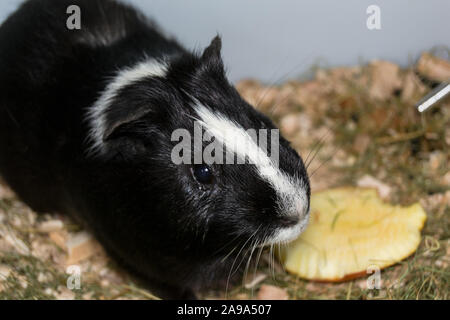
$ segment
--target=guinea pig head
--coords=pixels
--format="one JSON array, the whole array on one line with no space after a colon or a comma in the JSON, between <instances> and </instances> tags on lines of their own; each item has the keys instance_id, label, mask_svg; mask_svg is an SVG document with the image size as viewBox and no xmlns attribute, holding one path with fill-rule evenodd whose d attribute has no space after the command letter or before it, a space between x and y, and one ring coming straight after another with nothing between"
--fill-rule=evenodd
<instances>
[{"instance_id":1,"label":"guinea pig head","mask_svg":"<svg viewBox=\"0 0 450 320\"><path fill-rule=\"evenodd\" d=\"M228 254L233 247L258 246L289 241L297 237L306 227L309 217L310 185L303 161L270 120L246 102L227 80L220 54L221 46L220 38L216 37L202 54L184 54L165 60L143 62L120 72L108 86L90 113L92 155L106 161L116 161L127 168L127 176L122 179L133 179L133 197L122 201L130 201L130 215L137 224L129 227L136 233L145 234L148 247L164 249L170 254L207 260Z\"/></svg>"}]
</instances>

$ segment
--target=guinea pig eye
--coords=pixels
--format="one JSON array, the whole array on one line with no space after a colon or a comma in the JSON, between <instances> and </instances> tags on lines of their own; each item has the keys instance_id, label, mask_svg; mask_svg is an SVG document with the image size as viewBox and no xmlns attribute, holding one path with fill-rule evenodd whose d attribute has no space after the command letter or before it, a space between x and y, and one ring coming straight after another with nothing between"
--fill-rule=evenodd
<instances>
[{"instance_id":1,"label":"guinea pig eye","mask_svg":"<svg viewBox=\"0 0 450 320\"><path fill-rule=\"evenodd\" d=\"M206 165L202 164L197 164L199 165L194 165L192 168L192 173L196 180L200 183L204 184L208 184L212 183L213 179L213 174L211 168Z\"/></svg>"}]
</instances>

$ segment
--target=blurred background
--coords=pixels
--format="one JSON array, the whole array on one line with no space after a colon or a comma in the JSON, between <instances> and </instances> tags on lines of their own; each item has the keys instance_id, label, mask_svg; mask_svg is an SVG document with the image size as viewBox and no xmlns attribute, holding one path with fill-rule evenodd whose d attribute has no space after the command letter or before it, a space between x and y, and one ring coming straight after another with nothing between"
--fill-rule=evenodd
<instances>
[{"instance_id":1,"label":"blurred background","mask_svg":"<svg viewBox=\"0 0 450 320\"><path fill-rule=\"evenodd\" d=\"M232 81L250 77L266 82L275 82L281 78L290 78L307 75L312 65L327 67L356 65L375 59L386 59L404 67L412 63L419 57L421 52L437 47L450 47L450 0L395 0L353 0L339 1L329 0L307 1L283 0L231 0L221 1L199 0L122 0L141 8L149 16L153 18L170 34L174 35L182 44L191 49L200 49L207 45L216 33L223 35L223 55ZM372 4L378 5L381 11L381 30L369 30L366 25L366 21L369 16L365 10ZM0 5L0 23L4 20L24 0L1 0Z\"/></svg>"}]
</instances>

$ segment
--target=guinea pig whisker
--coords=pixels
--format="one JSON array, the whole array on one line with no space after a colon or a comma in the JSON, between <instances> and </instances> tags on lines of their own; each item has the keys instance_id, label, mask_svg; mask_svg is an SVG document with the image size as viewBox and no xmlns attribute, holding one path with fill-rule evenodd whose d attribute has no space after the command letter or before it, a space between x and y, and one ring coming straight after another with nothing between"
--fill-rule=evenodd
<instances>
[{"instance_id":1,"label":"guinea pig whisker","mask_svg":"<svg viewBox=\"0 0 450 320\"><path fill-rule=\"evenodd\" d=\"M324 147L326 138L327 138L330 133L331 135L331 131L332 130L328 129L327 130L320 138L316 145L311 149L306 158L305 163L306 170L308 170L309 167L317 156L322 148ZM312 156L310 160L309 157L311 155L312 153Z\"/></svg>"},{"instance_id":2,"label":"guinea pig whisker","mask_svg":"<svg viewBox=\"0 0 450 320\"><path fill-rule=\"evenodd\" d=\"M281 247L282 243L280 241L278 244L278 253L281 253ZM284 266L284 264L280 264L284 272L286 272L286 270Z\"/></svg>"},{"instance_id":3,"label":"guinea pig whisker","mask_svg":"<svg viewBox=\"0 0 450 320\"><path fill-rule=\"evenodd\" d=\"M272 106L270 114L273 115L279 106L283 103L295 93L292 91L291 91L284 97L277 101L275 105L273 106ZM297 66L293 68L289 71L284 74L283 76L276 80L275 84L279 82L283 82L286 81L287 77L293 72L304 65L304 62L302 62L297 65ZM273 87L274 87L274 85L270 86Z\"/></svg>"},{"instance_id":4,"label":"guinea pig whisker","mask_svg":"<svg viewBox=\"0 0 450 320\"><path fill-rule=\"evenodd\" d=\"M241 247L231 266L229 274L227 279L226 288L226 292L225 296L227 297L228 293L229 282L231 278L231 277L234 273L233 271L232 273L235 264L242 251L245 247L248 242L255 236L261 227L263 225L260 225L250 236L244 243ZM237 268L237 270L242 262L242 259Z\"/></svg>"},{"instance_id":5,"label":"guinea pig whisker","mask_svg":"<svg viewBox=\"0 0 450 320\"><path fill-rule=\"evenodd\" d=\"M237 244L236 246L231 249L233 250L229 250L231 251L223 258L222 257L221 263L223 263L234 251L238 248Z\"/></svg>"},{"instance_id":6,"label":"guinea pig whisker","mask_svg":"<svg viewBox=\"0 0 450 320\"><path fill-rule=\"evenodd\" d=\"M16 126L20 129L21 129L21 127L19 123L13 115L9 108L5 105L3 105L3 107L8 115L15 125Z\"/></svg>"},{"instance_id":7,"label":"guinea pig whisker","mask_svg":"<svg viewBox=\"0 0 450 320\"><path fill-rule=\"evenodd\" d=\"M340 145L339 147L338 145L334 147L334 150L332 154L326 159L316 168L314 170L309 176L311 178L323 165L332 159L339 149Z\"/></svg>"},{"instance_id":8,"label":"guinea pig whisker","mask_svg":"<svg viewBox=\"0 0 450 320\"><path fill-rule=\"evenodd\" d=\"M256 242L257 242L257 238L254 238L251 243L250 247L251 247L250 253L245 266L243 275L242 280L242 286L246 282L248 273L248 269L250 262L252 256L254 251Z\"/></svg>"},{"instance_id":9,"label":"guinea pig whisker","mask_svg":"<svg viewBox=\"0 0 450 320\"><path fill-rule=\"evenodd\" d=\"M274 104L271 109L270 114L273 115L280 105L286 101L286 100L292 96L294 92L290 92L285 96L283 97Z\"/></svg>"},{"instance_id":10,"label":"guinea pig whisker","mask_svg":"<svg viewBox=\"0 0 450 320\"><path fill-rule=\"evenodd\" d=\"M318 142L309 152L305 160L305 166L307 170L313 161L317 155L318 153L324 145L325 140L327 136L331 133L331 130L328 129L326 133L322 135ZM309 158L312 153L313 155L313 157L309 160Z\"/></svg>"},{"instance_id":11,"label":"guinea pig whisker","mask_svg":"<svg viewBox=\"0 0 450 320\"><path fill-rule=\"evenodd\" d=\"M276 77L279 70L285 62L285 59L283 59L282 63L279 65L275 72L271 75L270 79L271 79L263 92L263 95L260 94L260 97L257 102L255 106L255 108L259 107L259 106L264 99L268 92L270 88L271 88L275 87L278 83L283 82L295 71L296 71L303 67L307 58L300 62L288 71L283 74L277 78L274 77Z\"/></svg>"},{"instance_id":12,"label":"guinea pig whisker","mask_svg":"<svg viewBox=\"0 0 450 320\"><path fill-rule=\"evenodd\" d=\"M323 143L325 142L319 142L317 146L317 147L313 148L316 149L313 154L313 155L307 164L305 166L307 171L311 164L315 159L318 154L325 144Z\"/></svg>"},{"instance_id":13,"label":"guinea pig whisker","mask_svg":"<svg viewBox=\"0 0 450 320\"><path fill-rule=\"evenodd\" d=\"M228 291L229 283L232 273L233 268L235 263L239 256L241 252L245 246L246 243L244 243L241 247L241 248L237 254L231 266L227 279L225 294L226 299L228 296Z\"/></svg>"},{"instance_id":14,"label":"guinea pig whisker","mask_svg":"<svg viewBox=\"0 0 450 320\"><path fill-rule=\"evenodd\" d=\"M245 268L244 273L242 280L242 285L244 286L245 282L246 284L248 274L248 270L250 265L252 256L253 256L253 252L254 252L257 246L258 240L258 238L254 238L254 239L252 242L252 248Z\"/></svg>"},{"instance_id":15,"label":"guinea pig whisker","mask_svg":"<svg viewBox=\"0 0 450 320\"><path fill-rule=\"evenodd\" d=\"M237 272L244 261L247 254L252 251L253 244L253 240L248 248L245 246L242 258L241 258L240 262L239 262L234 270L231 275L232 276Z\"/></svg>"},{"instance_id":16,"label":"guinea pig whisker","mask_svg":"<svg viewBox=\"0 0 450 320\"><path fill-rule=\"evenodd\" d=\"M255 280L259 262L260 262L261 257L263 249L264 251L265 246L261 245L259 249L258 254L256 260L256 262L253 274L253 280L254 278ZM261 243L265 243L265 242L267 239L267 237L266 237L260 242L259 246ZM254 289L252 286L251 291L251 297L253 297Z\"/></svg>"},{"instance_id":17,"label":"guinea pig whisker","mask_svg":"<svg viewBox=\"0 0 450 320\"><path fill-rule=\"evenodd\" d=\"M273 242L270 246L269 256L270 266L272 277L272 279L275 279L275 272L274 263L275 265L273 250L273 244L274 246Z\"/></svg>"},{"instance_id":18,"label":"guinea pig whisker","mask_svg":"<svg viewBox=\"0 0 450 320\"><path fill-rule=\"evenodd\" d=\"M239 233L237 236L228 242L223 246L213 253L213 255L219 254L219 253L234 242L239 238L242 236ZM225 259L222 260L222 261L223 262Z\"/></svg>"},{"instance_id":19,"label":"guinea pig whisker","mask_svg":"<svg viewBox=\"0 0 450 320\"><path fill-rule=\"evenodd\" d=\"M258 108L271 88L275 87L277 83L281 81L289 72L286 73L276 78L278 72L282 65L283 65L285 61L283 58L283 60L279 66L278 66L270 77L270 81L269 81L267 86L266 86L265 90L263 90L262 94L259 94L258 100L256 103L255 108Z\"/></svg>"}]
</instances>

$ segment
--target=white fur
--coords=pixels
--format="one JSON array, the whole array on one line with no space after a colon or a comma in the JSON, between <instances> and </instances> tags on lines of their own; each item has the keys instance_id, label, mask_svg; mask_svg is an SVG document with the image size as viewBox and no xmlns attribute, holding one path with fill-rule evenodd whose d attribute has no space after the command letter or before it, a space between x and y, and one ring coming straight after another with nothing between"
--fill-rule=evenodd
<instances>
[{"instance_id":1,"label":"white fur","mask_svg":"<svg viewBox=\"0 0 450 320\"><path fill-rule=\"evenodd\" d=\"M308 224L309 220L309 213L307 213L300 219L299 223L291 227L287 228L280 229L269 239L265 242L265 245L267 245L279 243L286 243L296 239L306 228Z\"/></svg>"},{"instance_id":2,"label":"white fur","mask_svg":"<svg viewBox=\"0 0 450 320\"><path fill-rule=\"evenodd\" d=\"M117 14L110 15L106 13L106 9L103 3L98 6L99 13L94 24L86 27L82 25L80 30L74 33L75 41L93 47L110 46L124 38L128 35L127 26L124 16Z\"/></svg>"},{"instance_id":3,"label":"white fur","mask_svg":"<svg viewBox=\"0 0 450 320\"><path fill-rule=\"evenodd\" d=\"M283 172L268 156L266 152L262 150L247 132L237 123L222 114L214 113L197 101L194 107L200 119L199 120L204 128L229 150L241 157L249 160L249 162L255 165L260 176L272 186L276 192L278 197L278 204L280 211L287 216L299 217L299 223L293 227L281 229L272 239L269 239L269 243L282 242L291 240L297 236L303 231L307 224L309 215L307 211L308 203L306 189L303 181L290 176Z\"/></svg>"},{"instance_id":4,"label":"white fur","mask_svg":"<svg viewBox=\"0 0 450 320\"><path fill-rule=\"evenodd\" d=\"M102 150L103 146L103 139L106 128L105 127L105 115L106 111L120 90L138 81L148 77L165 77L167 70L167 64L163 61L152 59L148 59L132 67L120 70L102 93L99 98L94 104L88 112L88 117L91 129L89 135L92 144L90 151L98 152Z\"/></svg>"},{"instance_id":5,"label":"white fur","mask_svg":"<svg viewBox=\"0 0 450 320\"><path fill-rule=\"evenodd\" d=\"M112 33L108 31L96 30L92 30L82 33L76 38L76 42L79 43L85 44L91 47L99 47L104 46L104 47L112 45L122 39L126 37L127 34L125 29L120 29L116 32Z\"/></svg>"}]
</instances>

